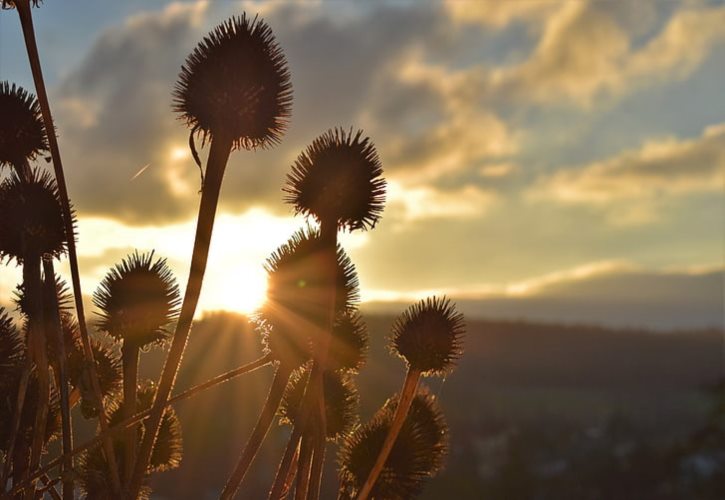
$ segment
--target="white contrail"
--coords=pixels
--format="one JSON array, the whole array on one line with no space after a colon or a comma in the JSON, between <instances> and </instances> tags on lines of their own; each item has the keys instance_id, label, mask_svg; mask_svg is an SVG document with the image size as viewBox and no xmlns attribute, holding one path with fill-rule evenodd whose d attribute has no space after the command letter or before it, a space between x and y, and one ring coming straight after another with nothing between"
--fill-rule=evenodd
<instances>
[{"instance_id":1,"label":"white contrail","mask_svg":"<svg viewBox=\"0 0 725 500\"><path fill-rule=\"evenodd\" d=\"M135 180L138 177L152 165L149 163L148 163L139 170L136 174L131 177L130 182Z\"/></svg>"}]
</instances>

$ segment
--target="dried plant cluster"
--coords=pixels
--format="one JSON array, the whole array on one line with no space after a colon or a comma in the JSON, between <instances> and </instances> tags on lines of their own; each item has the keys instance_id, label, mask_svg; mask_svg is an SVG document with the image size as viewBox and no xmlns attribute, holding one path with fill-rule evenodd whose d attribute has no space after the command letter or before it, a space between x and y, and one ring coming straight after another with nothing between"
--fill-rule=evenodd
<instances>
[{"instance_id":1,"label":"dried plant cluster","mask_svg":"<svg viewBox=\"0 0 725 500\"><path fill-rule=\"evenodd\" d=\"M407 499L418 495L426 481L442 468L447 450L447 425L437 399L418 384L422 376L446 376L462 354L463 318L446 298L431 297L407 309L394 324L389 349L406 361L407 371L400 394L393 395L369 422L359 423L356 375L365 365L369 339L366 325L358 311L359 285L355 267L338 240L338 232L372 230L383 213L386 187L381 162L372 140L357 129L332 128L313 140L292 165L283 190L295 213L305 217L307 222L270 256L265 265L268 276L268 299L253 318L266 351L261 358L172 397L171 393L189 335L205 271L223 174L232 151L271 147L280 142L291 116L292 86L286 59L269 26L261 19L243 14L220 24L190 53L172 92L173 108L189 127L191 152L201 168L194 141L197 135L208 148L190 273L184 297L165 259L136 251L110 269L93 294L95 338L88 335L75 253L75 216L68 199L59 151L35 45L31 9L41 2L25 0L3 0L2 7L19 13L38 97L10 82L0 82L0 259L4 264L22 266L22 281L15 292L16 312L0 309L0 489L7 498L118 499L148 498L150 476L179 466L182 459L182 428L172 404L265 365L276 370L269 393L247 443L240 443L240 456L225 485L219 485L222 499L244 492L243 481L275 419L292 429L268 498L318 499L328 446L338 446L339 498ZM166 362L157 382L138 378L142 353L152 347L168 349ZM96 438L83 444L74 443L71 409L79 405L82 418L99 420ZM55 273L55 263L66 257L71 263L72 289ZM53 159L53 173L33 164L46 155ZM61 439L60 456L48 457L50 441Z\"/></svg>"}]
</instances>

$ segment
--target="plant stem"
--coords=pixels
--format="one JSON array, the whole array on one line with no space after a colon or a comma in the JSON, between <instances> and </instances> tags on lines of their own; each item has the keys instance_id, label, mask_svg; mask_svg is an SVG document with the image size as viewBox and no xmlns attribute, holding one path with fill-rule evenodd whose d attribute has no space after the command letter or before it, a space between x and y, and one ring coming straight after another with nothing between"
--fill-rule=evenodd
<instances>
[{"instance_id":1,"label":"plant stem","mask_svg":"<svg viewBox=\"0 0 725 500\"><path fill-rule=\"evenodd\" d=\"M310 485L307 500L319 500L321 483L324 466L326 451L326 437L319 434L315 436L315 445L313 453L313 460L310 475Z\"/></svg>"},{"instance_id":2,"label":"plant stem","mask_svg":"<svg viewBox=\"0 0 725 500\"><path fill-rule=\"evenodd\" d=\"M292 438L297 435L301 436L303 430L307 425L309 418L313 419L311 428L322 435L326 436L325 406L323 384L323 374L330 343L332 328L334 324L336 299L337 245L337 224L323 219L320 230L321 246L325 255L325 267L323 271L325 275L325 282L328 292L326 298L326 308L327 316L319 329L317 343L314 347L314 358L309 380L300 406L300 410L295 420L293 432L285 452L285 459L289 454L290 462L293 449ZM281 465L269 498L277 498L271 494L280 495L284 475L280 479ZM304 457L300 453L300 460L303 464Z\"/></svg>"},{"instance_id":3,"label":"plant stem","mask_svg":"<svg viewBox=\"0 0 725 500\"><path fill-rule=\"evenodd\" d=\"M291 468L294 456L298 456L298 450L302 434L303 425L294 425L292 433L288 442L282 459L279 466L272 486L268 498L270 500L278 500L286 496L286 489L288 477L291 473ZM306 414L301 410L297 415L295 423L304 418Z\"/></svg>"},{"instance_id":4,"label":"plant stem","mask_svg":"<svg viewBox=\"0 0 725 500\"><path fill-rule=\"evenodd\" d=\"M256 424L239 459L222 492L220 498L225 500L233 498L236 494L244 478L268 432L280 403L291 372L287 367L279 366L276 372L265 403L261 411Z\"/></svg>"},{"instance_id":5,"label":"plant stem","mask_svg":"<svg viewBox=\"0 0 725 500\"><path fill-rule=\"evenodd\" d=\"M27 307L26 314L28 318L29 342L29 349L36 367L38 386L35 417L31 445L30 461L28 471L33 471L39 466L45 439L50 392L49 368L47 355L46 336L44 329L42 294L42 284L40 272L41 257L37 255L27 255L23 263L23 283ZM29 488L25 494L26 500L33 500L34 494L34 488Z\"/></svg>"},{"instance_id":6,"label":"plant stem","mask_svg":"<svg viewBox=\"0 0 725 500\"><path fill-rule=\"evenodd\" d=\"M312 461L312 456L314 449L313 443L314 435L314 431L309 426L302 435L299 454L299 460L297 470L297 480L295 492L295 500L306 500L309 486L311 465Z\"/></svg>"},{"instance_id":7,"label":"plant stem","mask_svg":"<svg viewBox=\"0 0 725 500\"><path fill-rule=\"evenodd\" d=\"M62 486L63 500L73 500L73 481L71 472L73 468L73 459L69 455L73 447L73 442L68 383L67 361L65 349L65 341L60 318L57 297L54 266L51 258L44 256L43 261L45 295L49 300L44 312L50 316L46 321L47 328L52 329L58 346L57 350L58 360L53 360L57 369L57 378L60 396L62 432L62 449L64 455L68 455L63 464L63 482Z\"/></svg>"},{"instance_id":8,"label":"plant stem","mask_svg":"<svg viewBox=\"0 0 725 500\"><path fill-rule=\"evenodd\" d=\"M169 399L166 406L188 399L207 389L214 387L244 374L250 373L273 362L270 355L266 355L242 366L217 376L205 382L188 389ZM142 421L150 415L151 409L148 409L120 422L107 430L105 434L101 433L85 443L72 450L69 456L74 456L94 447L100 444L103 440L117 435L129 427ZM28 479L19 484L13 486L10 495L28 486L30 480L34 480L60 464L68 456L64 455L50 461L45 465L32 473Z\"/></svg>"},{"instance_id":9,"label":"plant stem","mask_svg":"<svg viewBox=\"0 0 725 500\"><path fill-rule=\"evenodd\" d=\"M166 362L160 378L149 420L146 425L147 430L138 451L137 459L127 489L126 498L134 500L137 496L150 459L154 443L163 415L167 400L171 392L183 356L200 293L206 267L218 200L225 168L232 148L233 139L224 135L217 135L212 138L205 174L205 181L203 185L189 276L178 322Z\"/></svg>"},{"instance_id":10,"label":"plant stem","mask_svg":"<svg viewBox=\"0 0 725 500\"><path fill-rule=\"evenodd\" d=\"M293 458L292 457L291 465L287 474L287 477L284 483L283 490L281 496L282 500L286 498L291 488L292 482L295 478L298 466L300 450L298 445L295 451Z\"/></svg>"},{"instance_id":11,"label":"plant stem","mask_svg":"<svg viewBox=\"0 0 725 500\"><path fill-rule=\"evenodd\" d=\"M36 42L29 0L15 0L15 5L18 12L22 28L27 52L47 137L62 206L75 305L87 369L90 374L91 386L99 411L99 422L102 432L108 429L107 415L104 408L102 394L94 360L85 318L79 270L75 242L75 234L72 215L60 153L46 90ZM103 444L111 476L111 483L114 491L120 492L120 482L113 447L110 439L106 439Z\"/></svg>"},{"instance_id":12,"label":"plant stem","mask_svg":"<svg viewBox=\"0 0 725 500\"><path fill-rule=\"evenodd\" d=\"M139 367L139 348L137 344L124 340L122 348L123 386L123 391L124 397L122 409L122 417L126 419L133 416L136 412L138 371ZM124 482L129 480L135 457L135 451L137 440L137 426L131 426L126 432L124 438L124 455L123 462Z\"/></svg>"},{"instance_id":13,"label":"plant stem","mask_svg":"<svg viewBox=\"0 0 725 500\"><path fill-rule=\"evenodd\" d=\"M18 391L12 425L8 443L8 447L5 454L5 460L0 485L4 491L7 481L10 475L11 464L15 463L16 447L17 441L19 434L22 412L27 393L29 383L29 379L32 372L32 360L27 352L25 362L21 374L18 386ZM18 482L20 478L16 470L13 470L14 484Z\"/></svg>"},{"instance_id":14,"label":"plant stem","mask_svg":"<svg viewBox=\"0 0 725 500\"><path fill-rule=\"evenodd\" d=\"M403 386L391 424L390 428L375 463L370 472L357 497L357 500L366 500L369 496L377 480L394 445L398 435L404 423L417 390L418 383L420 378L420 371L409 368Z\"/></svg>"}]
</instances>

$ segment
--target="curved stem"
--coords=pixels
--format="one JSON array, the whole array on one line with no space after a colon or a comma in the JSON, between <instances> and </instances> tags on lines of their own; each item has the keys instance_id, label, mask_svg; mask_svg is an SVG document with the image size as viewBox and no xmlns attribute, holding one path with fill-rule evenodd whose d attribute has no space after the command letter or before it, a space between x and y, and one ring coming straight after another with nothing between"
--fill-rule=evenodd
<instances>
[{"instance_id":1,"label":"curved stem","mask_svg":"<svg viewBox=\"0 0 725 500\"><path fill-rule=\"evenodd\" d=\"M32 372L32 361L27 353L25 361L21 374L18 386L18 391L15 409L13 413L13 418L10 436L8 442L8 447L5 454L5 459L0 486L4 491L10 472L11 466L15 460L17 440L19 433L22 411L26 397L29 383L29 379ZM14 483L18 482L20 478L14 470L13 475L15 476Z\"/></svg>"},{"instance_id":2,"label":"curved stem","mask_svg":"<svg viewBox=\"0 0 725 500\"><path fill-rule=\"evenodd\" d=\"M282 459L279 466L272 486L269 493L268 500L278 500L286 496L288 483L288 478L291 474L292 463L295 456L299 456L298 451L302 434L301 429L304 427L295 425L287 445ZM300 412L297 416L296 421L305 417L305 412Z\"/></svg>"},{"instance_id":3,"label":"curved stem","mask_svg":"<svg viewBox=\"0 0 725 500\"><path fill-rule=\"evenodd\" d=\"M313 453L313 460L310 475L310 484L307 499L310 500L317 500L320 496L320 490L326 452L326 441L325 436L317 435L315 437L315 445Z\"/></svg>"},{"instance_id":4,"label":"curved stem","mask_svg":"<svg viewBox=\"0 0 725 500\"><path fill-rule=\"evenodd\" d=\"M134 500L137 496L151 456L154 442L156 438L167 401L173 387L186 345L199 298L206 267L218 200L225 168L232 148L232 138L224 136L215 136L211 142L210 151L207 163L205 181L203 186L189 276L178 322L166 362L163 369L147 426L147 431L139 448L137 458L126 493L126 498Z\"/></svg>"},{"instance_id":5,"label":"curved stem","mask_svg":"<svg viewBox=\"0 0 725 500\"><path fill-rule=\"evenodd\" d=\"M40 272L41 257L37 255L29 255L24 259L23 268L23 283L27 306L26 314L28 318L29 342L29 351L36 367L38 391L36 397L36 410L31 445L29 472L39 467L42 452L45 442L45 434L49 406L50 388L49 369L46 342L46 333L43 328L44 324L42 296L42 284ZM32 500L34 496L34 488L28 488L25 494L26 500Z\"/></svg>"},{"instance_id":6,"label":"curved stem","mask_svg":"<svg viewBox=\"0 0 725 500\"><path fill-rule=\"evenodd\" d=\"M312 428L322 436L326 436L325 406L323 384L323 374L331 339L332 328L334 324L336 295L337 247L337 225L329 221L322 220L321 225L322 248L325 253L325 280L328 291L325 308L327 315L319 328L317 344L314 349L314 358L310 376L303 398L298 416L295 420L293 432L285 452L285 459L291 460L293 450L292 446L296 446L292 440L296 435L298 440L311 417ZM283 472L281 464L269 498L278 498L282 490L284 475L280 478L280 472ZM300 455L301 464L304 458Z\"/></svg>"},{"instance_id":7,"label":"curved stem","mask_svg":"<svg viewBox=\"0 0 725 500\"><path fill-rule=\"evenodd\" d=\"M138 345L124 340L122 348L123 386L123 392L124 396L122 410L124 420L132 417L136 412L139 360L139 349ZM127 429L124 438L124 453L123 462L124 482L129 480L135 457L135 450L137 439L136 426L135 425Z\"/></svg>"},{"instance_id":8,"label":"curved stem","mask_svg":"<svg viewBox=\"0 0 725 500\"><path fill-rule=\"evenodd\" d=\"M311 430L308 425L307 432L303 433L300 448L297 475L297 480L295 492L295 500L306 500L309 486L311 465L313 458L314 447L313 444L314 437L312 429Z\"/></svg>"},{"instance_id":9,"label":"curved stem","mask_svg":"<svg viewBox=\"0 0 725 500\"><path fill-rule=\"evenodd\" d=\"M250 373L273 362L270 355L266 355L258 359L199 384L169 399L166 406L188 399L207 389L214 387L244 374ZM119 434L129 427L142 421L150 415L151 409L148 409L120 422L109 429L105 433L100 433L92 439L74 449L69 456L77 455L98 445L103 441ZM9 494L13 494L27 487L30 481L36 479L57 466L68 457L66 454L50 461L38 470L33 472L29 478L21 483L14 486Z\"/></svg>"},{"instance_id":10,"label":"curved stem","mask_svg":"<svg viewBox=\"0 0 725 500\"><path fill-rule=\"evenodd\" d=\"M394 445L398 435L404 423L417 390L418 383L420 378L420 371L409 369L407 373L390 428L374 465L370 472L357 497L357 500L366 500L369 496L380 473Z\"/></svg>"},{"instance_id":11,"label":"curved stem","mask_svg":"<svg viewBox=\"0 0 725 500\"><path fill-rule=\"evenodd\" d=\"M67 241L75 305L87 369L89 371L92 389L99 411L99 422L102 432L108 429L107 415L104 408L103 399L86 323L75 242L75 233L71 208L58 144L46 90L36 42L29 0L15 0L15 5L18 12L22 28L29 61L49 145L60 196ZM111 476L111 484L115 491L120 492L120 482L112 444L109 438L103 442Z\"/></svg>"},{"instance_id":12,"label":"curved stem","mask_svg":"<svg viewBox=\"0 0 725 500\"><path fill-rule=\"evenodd\" d=\"M47 328L52 329L57 345L57 360L51 360L57 368L57 379L60 396L62 433L62 449L64 455L69 455L73 447L73 441L68 384L67 357L66 359L65 342L59 313L53 260L49 257L43 257L43 263L45 292L44 296L48 298L45 313L50 316L46 322ZM73 457L68 456L63 465L63 475L62 491L64 500L73 500L73 480L71 472L73 468Z\"/></svg>"},{"instance_id":13,"label":"curved stem","mask_svg":"<svg viewBox=\"0 0 725 500\"><path fill-rule=\"evenodd\" d=\"M277 411L290 375L290 370L281 366L276 371L265 403L261 411L256 424L239 459L222 492L220 498L225 500L233 498L236 494L261 445L265 438Z\"/></svg>"}]
</instances>

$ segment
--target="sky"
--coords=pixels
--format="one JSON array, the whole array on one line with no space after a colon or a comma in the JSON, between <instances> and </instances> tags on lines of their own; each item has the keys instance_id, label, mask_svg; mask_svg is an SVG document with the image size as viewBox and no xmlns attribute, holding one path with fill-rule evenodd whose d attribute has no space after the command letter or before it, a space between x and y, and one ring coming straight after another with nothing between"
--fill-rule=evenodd
<instances>
[{"instance_id":1,"label":"sky","mask_svg":"<svg viewBox=\"0 0 725 500\"><path fill-rule=\"evenodd\" d=\"M263 151L233 153L226 174L200 311L226 308L247 312L264 299L264 259L304 223L283 200L282 185L297 154L317 136L334 126L362 128L377 146L388 183L388 199L381 223L372 231L342 235L342 241L358 269L364 302L404 304L437 292L462 300L471 313L637 325L681 327L723 325L723 270L725 266L725 3L718 1L641 0L637 1L531 0L320 2L201 2L49 0L33 12L71 197L79 219L79 251L84 291L91 294L108 268L134 249L152 250L168 259L182 285L186 279L199 196L199 172L187 150L188 130L171 111L171 91L185 58L208 31L233 14L259 14L270 26L289 60L294 96L291 124L279 147ZM16 12L0 13L0 78L33 89ZM0 291L11 290L19 278L19 269L0 269Z\"/></svg>"}]
</instances>

